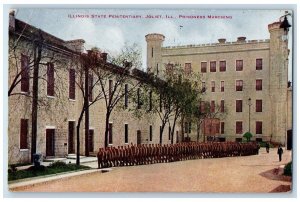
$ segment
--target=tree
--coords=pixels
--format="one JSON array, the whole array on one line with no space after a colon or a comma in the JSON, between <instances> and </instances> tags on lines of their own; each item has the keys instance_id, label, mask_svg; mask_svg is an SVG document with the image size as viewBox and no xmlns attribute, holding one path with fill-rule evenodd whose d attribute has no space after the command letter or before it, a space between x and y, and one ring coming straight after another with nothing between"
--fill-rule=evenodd
<instances>
[{"instance_id":1,"label":"tree","mask_svg":"<svg viewBox=\"0 0 300 202\"><path fill-rule=\"evenodd\" d=\"M79 58L77 67L78 68L74 69L76 77L75 82L76 85L79 89L81 93L81 97L82 97L84 101L78 119L76 129L76 138L77 142L76 153L76 164L79 165L80 163L80 133L81 123L83 119L83 116L85 116L85 155L89 156L89 108L98 101L104 97L103 92L97 89L97 84L99 87L101 78L97 73L99 69L104 69L106 65L106 53L101 53L98 49L94 48L91 50L89 50L87 54L85 53L81 54L80 58ZM93 79L96 74L96 80Z\"/></svg>"},{"instance_id":2,"label":"tree","mask_svg":"<svg viewBox=\"0 0 300 202\"><path fill-rule=\"evenodd\" d=\"M60 46L56 44L51 36L43 31L14 18L14 13L10 13L10 17L14 19L11 22L9 31L9 83L8 96L11 103L14 100L25 100L31 103L31 126L32 130L31 134L31 162L32 160L32 155L36 153L37 135L38 111L39 107L50 107L49 100L44 97L39 96L40 92L40 84L52 85L55 90L54 94L59 97L61 90L58 86L63 82L60 77L56 72L57 70L64 71L60 69L58 64L66 67L67 61L65 58L66 54L62 51L65 47ZM50 63L55 65L53 74L56 74L56 85L48 83L48 80L45 78L47 74L47 68ZM30 85L32 82L32 89L30 89ZM70 50L68 54L73 54ZM21 91L17 88L21 86ZM58 98L56 102L61 102Z\"/></svg>"},{"instance_id":3,"label":"tree","mask_svg":"<svg viewBox=\"0 0 300 202\"><path fill-rule=\"evenodd\" d=\"M111 64L107 63L107 65L103 68L97 68L94 72L99 81L100 90L103 96L105 103L105 107L106 111L105 116L105 130L104 137L105 143L104 147L108 147L109 135L108 137L110 131L109 124L110 117L113 111L119 103L123 98L131 95L134 91L140 84L140 80L136 79L134 75L131 75L131 71L140 69L141 65L141 51L137 44L130 45L126 44L118 55L110 58Z\"/></svg>"},{"instance_id":4,"label":"tree","mask_svg":"<svg viewBox=\"0 0 300 202\"><path fill-rule=\"evenodd\" d=\"M250 141L253 136L250 132L246 132L243 136L246 140L248 143Z\"/></svg>"}]
</instances>

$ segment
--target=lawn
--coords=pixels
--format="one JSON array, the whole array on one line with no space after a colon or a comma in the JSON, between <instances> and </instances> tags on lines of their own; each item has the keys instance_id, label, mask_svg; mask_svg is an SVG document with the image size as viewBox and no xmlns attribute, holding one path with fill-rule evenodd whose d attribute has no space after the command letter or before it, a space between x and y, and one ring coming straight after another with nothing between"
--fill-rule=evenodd
<instances>
[{"instance_id":1,"label":"lawn","mask_svg":"<svg viewBox=\"0 0 300 202\"><path fill-rule=\"evenodd\" d=\"M90 167L81 165L77 166L76 164L67 164L63 162L55 162L47 166L42 166L36 167L32 166L26 169L22 170L9 169L8 172L8 181L18 180L21 179L34 177L41 176L49 175L54 174L65 172L80 170L85 170L90 169Z\"/></svg>"}]
</instances>

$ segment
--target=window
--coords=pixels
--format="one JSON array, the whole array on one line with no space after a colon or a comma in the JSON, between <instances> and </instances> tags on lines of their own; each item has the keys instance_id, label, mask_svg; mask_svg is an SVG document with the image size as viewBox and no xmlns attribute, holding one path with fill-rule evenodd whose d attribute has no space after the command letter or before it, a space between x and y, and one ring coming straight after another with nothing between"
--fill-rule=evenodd
<instances>
[{"instance_id":1,"label":"window","mask_svg":"<svg viewBox=\"0 0 300 202\"><path fill-rule=\"evenodd\" d=\"M216 72L216 61L212 61L211 63L210 61L210 72Z\"/></svg>"},{"instance_id":2,"label":"window","mask_svg":"<svg viewBox=\"0 0 300 202\"><path fill-rule=\"evenodd\" d=\"M109 144L113 144L113 124L111 123L109 123L108 132L108 142Z\"/></svg>"},{"instance_id":3,"label":"window","mask_svg":"<svg viewBox=\"0 0 300 202\"><path fill-rule=\"evenodd\" d=\"M224 130L225 124L224 122L221 122L220 127L221 125L221 130L220 128L221 134L224 134Z\"/></svg>"},{"instance_id":4,"label":"window","mask_svg":"<svg viewBox=\"0 0 300 202\"><path fill-rule=\"evenodd\" d=\"M153 59L153 46L152 48L151 55Z\"/></svg>"},{"instance_id":5,"label":"window","mask_svg":"<svg viewBox=\"0 0 300 202\"><path fill-rule=\"evenodd\" d=\"M185 74L190 75L191 73L191 63L185 63L185 70L184 68Z\"/></svg>"},{"instance_id":6,"label":"window","mask_svg":"<svg viewBox=\"0 0 300 202\"><path fill-rule=\"evenodd\" d=\"M128 143L128 124L125 124L125 143Z\"/></svg>"},{"instance_id":7,"label":"window","mask_svg":"<svg viewBox=\"0 0 300 202\"><path fill-rule=\"evenodd\" d=\"M92 102L93 100L93 75L91 74L89 74L89 83L88 81L89 85L88 86L89 92L88 97L89 95L89 102Z\"/></svg>"},{"instance_id":8,"label":"window","mask_svg":"<svg viewBox=\"0 0 300 202\"><path fill-rule=\"evenodd\" d=\"M69 72L69 99L71 99L75 100L75 71L74 69L70 69Z\"/></svg>"},{"instance_id":9,"label":"window","mask_svg":"<svg viewBox=\"0 0 300 202\"><path fill-rule=\"evenodd\" d=\"M201 113L205 113L205 103L206 102L202 101L200 103L200 111Z\"/></svg>"},{"instance_id":10,"label":"window","mask_svg":"<svg viewBox=\"0 0 300 202\"><path fill-rule=\"evenodd\" d=\"M242 112L242 107L243 103L242 100L236 100L236 112Z\"/></svg>"},{"instance_id":11,"label":"window","mask_svg":"<svg viewBox=\"0 0 300 202\"><path fill-rule=\"evenodd\" d=\"M207 71L207 62L201 62L201 73L206 73Z\"/></svg>"},{"instance_id":12,"label":"window","mask_svg":"<svg viewBox=\"0 0 300 202\"><path fill-rule=\"evenodd\" d=\"M236 60L236 71L242 71L243 69L243 60Z\"/></svg>"},{"instance_id":13,"label":"window","mask_svg":"<svg viewBox=\"0 0 300 202\"><path fill-rule=\"evenodd\" d=\"M20 149L28 149L27 139L28 133L28 119L21 119L20 137Z\"/></svg>"},{"instance_id":14,"label":"window","mask_svg":"<svg viewBox=\"0 0 300 202\"><path fill-rule=\"evenodd\" d=\"M236 91L242 91L243 89L243 80L237 80L236 83Z\"/></svg>"},{"instance_id":15,"label":"window","mask_svg":"<svg viewBox=\"0 0 300 202\"><path fill-rule=\"evenodd\" d=\"M221 100L221 107L220 111L223 112L225 112L225 107L224 100Z\"/></svg>"},{"instance_id":16,"label":"window","mask_svg":"<svg viewBox=\"0 0 300 202\"><path fill-rule=\"evenodd\" d=\"M211 101L211 112L214 113L215 111L215 101Z\"/></svg>"},{"instance_id":17,"label":"window","mask_svg":"<svg viewBox=\"0 0 300 202\"><path fill-rule=\"evenodd\" d=\"M21 54L21 91L24 92L29 92L29 83L30 79L29 75L30 71L29 64L29 60L28 56Z\"/></svg>"},{"instance_id":18,"label":"window","mask_svg":"<svg viewBox=\"0 0 300 202\"><path fill-rule=\"evenodd\" d=\"M124 103L125 108L128 108L128 84L125 84L125 105Z\"/></svg>"},{"instance_id":19,"label":"window","mask_svg":"<svg viewBox=\"0 0 300 202\"><path fill-rule=\"evenodd\" d=\"M257 79L256 82L256 89L257 91L261 91L262 89L262 80L261 79Z\"/></svg>"},{"instance_id":20,"label":"window","mask_svg":"<svg viewBox=\"0 0 300 202\"><path fill-rule=\"evenodd\" d=\"M206 83L204 82L202 82L202 88L201 93L207 92L206 91Z\"/></svg>"},{"instance_id":21,"label":"window","mask_svg":"<svg viewBox=\"0 0 300 202\"><path fill-rule=\"evenodd\" d=\"M226 61L220 61L219 66L220 64L220 72L225 72L226 70Z\"/></svg>"},{"instance_id":22,"label":"window","mask_svg":"<svg viewBox=\"0 0 300 202\"><path fill-rule=\"evenodd\" d=\"M151 142L152 140L152 125L150 125L149 130L149 135L150 137L149 138Z\"/></svg>"},{"instance_id":23,"label":"window","mask_svg":"<svg viewBox=\"0 0 300 202\"><path fill-rule=\"evenodd\" d=\"M256 100L256 112L262 112L262 100Z\"/></svg>"},{"instance_id":24,"label":"window","mask_svg":"<svg viewBox=\"0 0 300 202\"><path fill-rule=\"evenodd\" d=\"M47 66L47 95L50 96L54 96L54 67L53 63L48 63Z\"/></svg>"},{"instance_id":25,"label":"window","mask_svg":"<svg viewBox=\"0 0 300 202\"><path fill-rule=\"evenodd\" d=\"M236 124L236 134L242 134L243 132L243 122L241 121L237 121Z\"/></svg>"},{"instance_id":26,"label":"window","mask_svg":"<svg viewBox=\"0 0 300 202\"><path fill-rule=\"evenodd\" d=\"M188 133L188 122L185 122L185 133Z\"/></svg>"},{"instance_id":27,"label":"window","mask_svg":"<svg viewBox=\"0 0 300 202\"><path fill-rule=\"evenodd\" d=\"M168 140L171 140L171 126L169 126L168 135Z\"/></svg>"},{"instance_id":28,"label":"window","mask_svg":"<svg viewBox=\"0 0 300 202\"><path fill-rule=\"evenodd\" d=\"M221 81L221 92L224 92L224 81Z\"/></svg>"},{"instance_id":29,"label":"window","mask_svg":"<svg viewBox=\"0 0 300 202\"><path fill-rule=\"evenodd\" d=\"M149 94L149 111L152 111L152 91L150 91Z\"/></svg>"},{"instance_id":30,"label":"window","mask_svg":"<svg viewBox=\"0 0 300 202\"><path fill-rule=\"evenodd\" d=\"M137 108L140 109L141 109L140 95L140 88L138 88L137 91Z\"/></svg>"},{"instance_id":31,"label":"window","mask_svg":"<svg viewBox=\"0 0 300 202\"><path fill-rule=\"evenodd\" d=\"M256 70L262 70L262 59L256 59Z\"/></svg>"},{"instance_id":32,"label":"window","mask_svg":"<svg viewBox=\"0 0 300 202\"><path fill-rule=\"evenodd\" d=\"M215 81L212 81L211 84L211 91L214 92L215 92Z\"/></svg>"},{"instance_id":33,"label":"window","mask_svg":"<svg viewBox=\"0 0 300 202\"><path fill-rule=\"evenodd\" d=\"M256 134L262 134L262 122L260 121L256 121Z\"/></svg>"}]
</instances>

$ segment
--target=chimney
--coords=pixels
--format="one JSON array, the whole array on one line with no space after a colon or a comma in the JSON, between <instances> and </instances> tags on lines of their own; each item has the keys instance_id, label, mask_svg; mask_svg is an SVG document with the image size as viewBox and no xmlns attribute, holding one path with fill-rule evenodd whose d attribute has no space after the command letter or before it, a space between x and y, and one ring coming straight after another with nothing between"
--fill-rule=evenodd
<instances>
[{"instance_id":1,"label":"chimney","mask_svg":"<svg viewBox=\"0 0 300 202\"><path fill-rule=\"evenodd\" d=\"M100 54L100 56L105 63L107 60L107 53L104 52Z\"/></svg>"},{"instance_id":2,"label":"chimney","mask_svg":"<svg viewBox=\"0 0 300 202\"><path fill-rule=\"evenodd\" d=\"M83 53L84 49L84 45L85 41L82 39L75 39L77 40L73 40L67 41L65 42L67 47L77 52Z\"/></svg>"},{"instance_id":3,"label":"chimney","mask_svg":"<svg viewBox=\"0 0 300 202\"><path fill-rule=\"evenodd\" d=\"M224 44L226 41L226 39L225 38L222 38L218 39L218 40L220 44Z\"/></svg>"},{"instance_id":4,"label":"chimney","mask_svg":"<svg viewBox=\"0 0 300 202\"><path fill-rule=\"evenodd\" d=\"M246 41L246 37L238 37L237 40L237 42L241 42L241 43Z\"/></svg>"},{"instance_id":5,"label":"chimney","mask_svg":"<svg viewBox=\"0 0 300 202\"><path fill-rule=\"evenodd\" d=\"M9 13L9 30L14 31L15 29L15 10L11 10Z\"/></svg>"}]
</instances>

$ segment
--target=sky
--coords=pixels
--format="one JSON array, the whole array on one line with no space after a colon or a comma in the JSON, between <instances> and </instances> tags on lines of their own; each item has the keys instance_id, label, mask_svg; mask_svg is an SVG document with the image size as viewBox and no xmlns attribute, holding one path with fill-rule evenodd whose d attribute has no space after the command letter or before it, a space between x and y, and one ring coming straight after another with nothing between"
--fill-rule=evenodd
<instances>
[{"instance_id":1,"label":"sky","mask_svg":"<svg viewBox=\"0 0 300 202\"><path fill-rule=\"evenodd\" d=\"M152 33L159 33L165 36L164 46L211 43L217 43L219 38L226 38L227 41L236 41L237 37L244 36L249 40L264 39L269 39L269 33L267 28L268 24L278 21L280 17L285 14L285 10L201 10L200 8L190 9L140 9L138 8L132 9L43 9L21 8L16 10L16 18L22 20L64 40L83 39L86 41L85 48L89 49L96 46L112 55L118 54L122 48L126 43L130 44L137 43L140 47L142 51L143 63L143 69L146 69L146 46L145 35ZM208 15L226 17L223 19L209 19ZM292 80L291 61L290 63L289 80ZM128 16L121 18L115 18L113 17L121 15ZM187 18L187 16L199 16L199 18ZM291 49L291 32L289 32L290 47ZM137 18L132 18L132 16L141 16ZM151 18L147 18L148 14Z\"/></svg>"}]
</instances>

